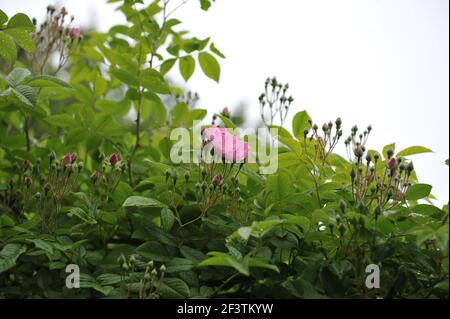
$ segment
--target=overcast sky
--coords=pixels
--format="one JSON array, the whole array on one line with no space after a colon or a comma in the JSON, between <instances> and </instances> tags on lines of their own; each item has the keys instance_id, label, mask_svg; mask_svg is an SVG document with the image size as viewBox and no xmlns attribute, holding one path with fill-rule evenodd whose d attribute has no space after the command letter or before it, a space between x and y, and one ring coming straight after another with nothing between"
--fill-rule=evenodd
<instances>
[{"instance_id":1,"label":"overcast sky","mask_svg":"<svg viewBox=\"0 0 450 319\"><path fill-rule=\"evenodd\" d=\"M449 156L449 0L218 0L208 13L199 10L197 0L191 0L174 15L184 22L184 27L198 37L211 37L228 58L222 62L222 75L220 85L208 80L198 71L188 85L202 97L200 106L215 111L244 102L248 105L248 116L257 116L259 95L266 77L276 75L281 81L289 82L295 101L291 116L305 108L316 122L320 123L342 117L346 131L354 124L364 127L370 124L375 128L367 147L380 150L386 144L397 142L397 151L412 145L423 145L433 149L434 153L414 157L419 180L434 185L433 191L441 203L447 203L449 195L449 172L444 162ZM39 18L43 15L47 4L64 4L81 26L92 25L105 32L111 25L124 22L122 16L114 11L115 5L102 0L19 0L0 0L0 8L10 15L20 11Z\"/></svg>"}]
</instances>

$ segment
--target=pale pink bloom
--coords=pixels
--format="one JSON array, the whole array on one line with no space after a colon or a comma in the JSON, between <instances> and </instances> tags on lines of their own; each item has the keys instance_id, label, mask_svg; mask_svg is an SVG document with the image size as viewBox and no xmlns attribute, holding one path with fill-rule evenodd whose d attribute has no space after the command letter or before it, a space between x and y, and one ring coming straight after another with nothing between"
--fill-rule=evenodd
<instances>
[{"instance_id":1,"label":"pale pink bloom","mask_svg":"<svg viewBox=\"0 0 450 319\"><path fill-rule=\"evenodd\" d=\"M229 133L226 128L220 128L213 126L204 130L204 133L213 147L215 152L219 154L226 160L236 162L241 162L248 157L249 151L247 142L241 140L237 137Z\"/></svg>"},{"instance_id":2,"label":"pale pink bloom","mask_svg":"<svg viewBox=\"0 0 450 319\"><path fill-rule=\"evenodd\" d=\"M81 34L81 29L79 27L75 27L70 29L69 34L71 38L79 38Z\"/></svg>"}]
</instances>

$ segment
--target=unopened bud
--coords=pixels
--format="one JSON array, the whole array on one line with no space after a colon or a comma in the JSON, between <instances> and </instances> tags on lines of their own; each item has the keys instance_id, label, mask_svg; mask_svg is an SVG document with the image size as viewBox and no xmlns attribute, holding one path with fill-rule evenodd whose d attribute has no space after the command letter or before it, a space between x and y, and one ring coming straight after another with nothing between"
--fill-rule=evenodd
<instances>
[{"instance_id":1,"label":"unopened bud","mask_svg":"<svg viewBox=\"0 0 450 319\"><path fill-rule=\"evenodd\" d=\"M392 149L388 149L390 150L387 150L387 158L390 159L391 159L394 154L394 151Z\"/></svg>"},{"instance_id":2,"label":"unopened bud","mask_svg":"<svg viewBox=\"0 0 450 319\"><path fill-rule=\"evenodd\" d=\"M339 227L339 232L341 237L343 237L346 231L346 228L344 224L340 224Z\"/></svg>"},{"instance_id":3,"label":"unopened bud","mask_svg":"<svg viewBox=\"0 0 450 319\"><path fill-rule=\"evenodd\" d=\"M347 206L345 202L346 201L340 200L339 205L339 207L343 215L345 213L346 207Z\"/></svg>"}]
</instances>

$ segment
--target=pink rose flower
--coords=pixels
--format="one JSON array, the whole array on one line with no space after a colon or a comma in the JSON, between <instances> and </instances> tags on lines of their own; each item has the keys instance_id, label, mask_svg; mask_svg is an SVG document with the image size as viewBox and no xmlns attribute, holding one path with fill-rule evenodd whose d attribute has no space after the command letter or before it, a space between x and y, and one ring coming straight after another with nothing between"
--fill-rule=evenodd
<instances>
[{"instance_id":1,"label":"pink rose flower","mask_svg":"<svg viewBox=\"0 0 450 319\"><path fill-rule=\"evenodd\" d=\"M241 162L247 158L249 153L248 143L229 133L226 128L220 128L213 126L204 130L204 132L209 140L213 147L215 152L221 155L225 160L230 161L237 162Z\"/></svg>"},{"instance_id":2,"label":"pink rose flower","mask_svg":"<svg viewBox=\"0 0 450 319\"><path fill-rule=\"evenodd\" d=\"M75 38L76 39L80 37L81 33L81 29L79 27L75 27L70 29L69 34L71 38Z\"/></svg>"}]
</instances>

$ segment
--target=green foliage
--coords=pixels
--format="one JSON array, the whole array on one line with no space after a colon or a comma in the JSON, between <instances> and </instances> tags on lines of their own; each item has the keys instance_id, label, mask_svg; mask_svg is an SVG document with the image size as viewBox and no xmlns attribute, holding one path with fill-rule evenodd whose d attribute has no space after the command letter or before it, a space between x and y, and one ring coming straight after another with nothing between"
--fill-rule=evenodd
<instances>
[{"instance_id":1,"label":"green foliage","mask_svg":"<svg viewBox=\"0 0 450 319\"><path fill-rule=\"evenodd\" d=\"M294 98L284 95L289 88L270 78L266 82L279 96L274 100L262 95L259 102L277 107L281 114L271 114L267 127L278 127L276 154L279 160L277 173L268 176L260 175L257 164L231 165L229 178L217 179L216 170L227 171L229 167L221 163L214 167L171 163L170 154L174 142L168 138L174 127L190 128L194 120L203 120L207 115L206 110L195 108L190 98L170 81L170 72L179 72L187 82L199 68L209 78L219 83L221 70L219 60L226 57L210 39L197 39L178 27L182 23L171 15L170 1L154 1L145 6L140 1L110 0L126 18L127 24L113 26L107 33L83 32L82 40L68 51L69 62L56 65L38 58L33 23L22 13L9 18L0 10L0 60L7 63L0 84L0 298L279 298L448 298L448 205L441 208L433 204L432 186L417 182L410 156L432 151L418 145L401 151L394 158L395 144L388 145L380 152L365 150L369 129L359 137L356 128L346 143L351 152L348 160L333 152L342 135L340 119L318 127L305 110L296 114L291 125L275 126L272 120L281 115L281 125ZM370 264L380 265L382 288L371 290L365 286L366 267ZM81 289L68 289L65 285L67 264L78 264L81 272ZM226 111L213 117L223 127L236 128ZM200 0L201 9L208 10L213 1ZM57 75L63 67L68 76Z\"/></svg>"}]
</instances>

